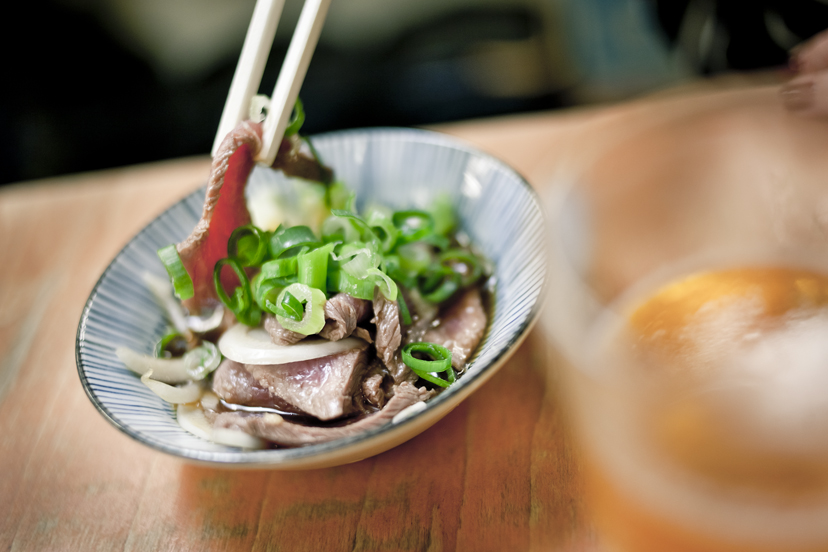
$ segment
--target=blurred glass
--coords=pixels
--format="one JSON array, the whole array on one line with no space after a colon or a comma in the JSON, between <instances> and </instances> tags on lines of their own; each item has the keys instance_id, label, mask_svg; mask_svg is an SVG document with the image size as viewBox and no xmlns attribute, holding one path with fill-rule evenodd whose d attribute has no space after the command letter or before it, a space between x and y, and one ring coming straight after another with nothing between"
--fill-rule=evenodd
<instances>
[{"instance_id":1,"label":"blurred glass","mask_svg":"<svg viewBox=\"0 0 828 552\"><path fill-rule=\"evenodd\" d=\"M589 148L574 150L545 197L550 223L550 282L543 326L561 355L562 394L582 456L588 500L608 550L644 552L687 551L828 551L828 122L803 119L784 111L773 86L665 97L623 109L592 128Z\"/></svg>"}]
</instances>

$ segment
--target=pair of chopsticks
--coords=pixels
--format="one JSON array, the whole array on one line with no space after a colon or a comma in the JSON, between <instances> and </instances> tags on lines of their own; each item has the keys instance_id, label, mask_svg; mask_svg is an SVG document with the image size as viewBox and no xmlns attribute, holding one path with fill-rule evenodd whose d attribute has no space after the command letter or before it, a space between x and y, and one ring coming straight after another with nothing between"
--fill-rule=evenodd
<instances>
[{"instance_id":1,"label":"pair of chopsticks","mask_svg":"<svg viewBox=\"0 0 828 552\"><path fill-rule=\"evenodd\" d=\"M273 163L277 153L323 25L331 0L306 0L293 35L282 67L270 100L270 106L263 124L262 147L256 160L269 166ZM241 121L247 118L251 100L258 90L285 0L257 0L236 70L231 85L212 150L214 156L223 139Z\"/></svg>"}]
</instances>

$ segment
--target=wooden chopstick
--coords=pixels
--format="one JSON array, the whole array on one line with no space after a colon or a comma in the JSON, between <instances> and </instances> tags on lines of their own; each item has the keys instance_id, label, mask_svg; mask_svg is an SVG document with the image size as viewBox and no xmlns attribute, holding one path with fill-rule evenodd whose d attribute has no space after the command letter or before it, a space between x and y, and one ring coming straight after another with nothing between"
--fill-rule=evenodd
<instances>
[{"instance_id":1,"label":"wooden chopstick","mask_svg":"<svg viewBox=\"0 0 828 552\"><path fill-rule=\"evenodd\" d=\"M273 163L320 34L331 0L306 0L301 13L272 95L268 112L263 124L262 147L256 160L269 166ZM284 0L257 0L249 28L232 82L212 151L214 155L221 141L237 124L248 116L250 101L258 90L266 61L271 48L279 18L284 5Z\"/></svg>"}]
</instances>

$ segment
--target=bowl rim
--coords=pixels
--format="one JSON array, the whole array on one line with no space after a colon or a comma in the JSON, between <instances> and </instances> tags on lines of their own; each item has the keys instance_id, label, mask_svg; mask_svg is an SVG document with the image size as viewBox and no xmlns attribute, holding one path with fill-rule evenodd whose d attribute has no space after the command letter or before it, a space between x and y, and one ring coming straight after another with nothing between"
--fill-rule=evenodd
<instances>
[{"instance_id":1,"label":"bowl rim","mask_svg":"<svg viewBox=\"0 0 828 552\"><path fill-rule=\"evenodd\" d=\"M118 429L137 441L151 448L191 462L213 466L284 469L302 469L309 465L339 465L324 462L353 447L357 454L347 462L356 461L373 454L359 456L358 452L369 449L381 436L410 433L422 424L427 424L423 431L440 419L493 375L514 352L537 321L543 304L548 280L545 267L540 276L540 289L533 305L513 336L503 344L488 364L458 379L458 384L428 400L429 407L396 423L388 424L348 437L301 447L257 450L215 451L194 449L168 444L136 430L113 414L95 393L87 377L81 355L88 319L100 287L108 277L116 262L130 245L172 210L196 194L204 194L206 183L171 204L149 221L125 243L108 264L94 285L83 307L75 338L75 358L77 371L84 391L98 412ZM413 136L419 142L448 147L488 160L507 172L513 173L543 218L544 210L538 194L522 174L496 157L452 136L429 130L400 127L370 127L329 132L311 136L310 139L343 139L363 135L401 134ZM481 344L490 336L492 327L490 319ZM416 432L391 446L396 446L420 433ZM479 354L479 347L469 362L473 363Z\"/></svg>"}]
</instances>

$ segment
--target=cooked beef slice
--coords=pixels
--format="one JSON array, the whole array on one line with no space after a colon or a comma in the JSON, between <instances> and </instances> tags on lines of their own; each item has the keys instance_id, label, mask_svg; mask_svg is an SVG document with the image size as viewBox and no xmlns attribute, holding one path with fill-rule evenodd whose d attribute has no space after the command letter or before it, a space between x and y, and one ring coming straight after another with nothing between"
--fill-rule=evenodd
<instances>
[{"instance_id":1,"label":"cooked beef slice","mask_svg":"<svg viewBox=\"0 0 828 552\"><path fill-rule=\"evenodd\" d=\"M275 316L269 313L265 313L263 325L265 330L270 336L273 343L277 345L291 345L303 340L306 336L297 332L286 329L279 323Z\"/></svg>"},{"instance_id":2,"label":"cooked beef slice","mask_svg":"<svg viewBox=\"0 0 828 552\"><path fill-rule=\"evenodd\" d=\"M333 181L333 171L320 163L317 159L308 156L301 152L301 148L303 141L299 135L295 134L287 138L283 138L275 159L272 168L281 170L285 175L327 184Z\"/></svg>"},{"instance_id":3,"label":"cooked beef slice","mask_svg":"<svg viewBox=\"0 0 828 552\"><path fill-rule=\"evenodd\" d=\"M274 408L282 411L303 414L301 410L278 397L271 394L267 388L261 386L258 382L243 365L229 359L225 359L214 373L212 387L215 394L221 399L228 403L249 406Z\"/></svg>"},{"instance_id":4,"label":"cooked beef slice","mask_svg":"<svg viewBox=\"0 0 828 552\"><path fill-rule=\"evenodd\" d=\"M254 159L261 147L261 125L246 121L239 124L222 142L213 160L201 218L189 236L176 247L182 262L194 284L194 296L185 302L185 306L193 313L199 313L203 306L211 306L218 301L213 280L213 270L217 261L227 256L227 242L234 229L250 222L250 216L246 206L244 190L249 175L254 165ZM222 277L227 289L233 289L237 284L237 277L229 270L225 270Z\"/></svg>"},{"instance_id":5,"label":"cooked beef slice","mask_svg":"<svg viewBox=\"0 0 828 552\"><path fill-rule=\"evenodd\" d=\"M354 396L358 391L368 360L368 344L364 346L334 355L310 360L277 365L245 365L245 367L261 386L267 389L272 395L321 420L332 420L353 412L358 408Z\"/></svg>"},{"instance_id":6,"label":"cooked beef slice","mask_svg":"<svg viewBox=\"0 0 828 552\"><path fill-rule=\"evenodd\" d=\"M204 307L211 307L218 301L213 281L213 270L216 262L227 256L227 242L234 228L250 223L250 215L247 208L244 192L248 178L255 164L255 159L261 148L261 125L250 121L243 121L222 140L213 159L201 218L189 236L176 247L186 269L194 284L194 297L185 302L185 306L196 315ZM287 175L327 183L332 180L332 171L313 158L300 152L301 138L295 136L283 139L272 167ZM231 270L223 270L222 279L226 289L232 289L238 285L238 279Z\"/></svg>"},{"instance_id":7,"label":"cooked beef slice","mask_svg":"<svg viewBox=\"0 0 828 552\"><path fill-rule=\"evenodd\" d=\"M388 301L377 288L374 295L373 308L375 315L371 322L376 325L375 345L378 356L385 365L396 383L401 383L405 381L415 381L416 378L411 371L402 361L400 347L402 335L399 306L396 301Z\"/></svg>"},{"instance_id":8,"label":"cooked beef slice","mask_svg":"<svg viewBox=\"0 0 828 552\"><path fill-rule=\"evenodd\" d=\"M336 427L318 427L301 425L288 422L277 414L249 415L237 413L222 413L216 419L214 427L221 428L238 429L283 446L300 446L321 443L355 435L380 427L390 422L394 416L404 409L420 401L421 391L407 382L398 386L394 395L383 409L348 425Z\"/></svg>"},{"instance_id":9,"label":"cooked beef slice","mask_svg":"<svg viewBox=\"0 0 828 552\"><path fill-rule=\"evenodd\" d=\"M452 354L452 365L461 371L484 335L487 323L487 316L482 303L480 292L478 288L473 288L466 291L443 312L439 316L437 320L438 324L424 334L422 341L435 343L445 346Z\"/></svg>"},{"instance_id":10,"label":"cooked beef slice","mask_svg":"<svg viewBox=\"0 0 828 552\"><path fill-rule=\"evenodd\" d=\"M318 335L333 341L338 341L355 333L358 323L362 321L371 313L371 302L353 297L345 293L338 293L329 299L325 305L325 325ZM370 343L370 334L363 330L363 335L357 335L362 338L367 334Z\"/></svg>"}]
</instances>

